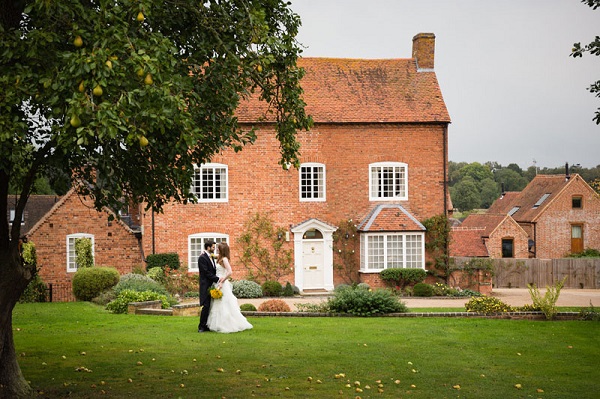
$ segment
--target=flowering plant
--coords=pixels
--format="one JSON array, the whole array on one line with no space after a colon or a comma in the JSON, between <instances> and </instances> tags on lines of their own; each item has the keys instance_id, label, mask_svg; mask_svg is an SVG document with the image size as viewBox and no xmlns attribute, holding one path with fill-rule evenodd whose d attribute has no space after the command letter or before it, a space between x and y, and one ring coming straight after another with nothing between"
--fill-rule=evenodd
<instances>
[{"instance_id":1,"label":"flowering plant","mask_svg":"<svg viewBox=\"0 0 600 399\"><path fill-rule=\"evenodd\" d=\"M220 299L223 295L222 291L218 288L216 287L212 287L214 288L211 288L209 292L210 292L211 298L216 299Z\"/></svg>"}]
</instances>

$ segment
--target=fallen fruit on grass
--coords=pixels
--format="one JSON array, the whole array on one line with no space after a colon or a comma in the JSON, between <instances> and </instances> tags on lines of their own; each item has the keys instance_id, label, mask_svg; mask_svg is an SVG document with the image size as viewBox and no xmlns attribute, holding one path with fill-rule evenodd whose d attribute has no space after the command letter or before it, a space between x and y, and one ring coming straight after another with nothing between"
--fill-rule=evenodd
<instances>
[{"instance_id":1,"label":"fallen fruit on grass","mask_svg":"<svg viewBox=\"0 0 600 399\"><path fill-rule=\"evenodd\" d=\"M215 371L220 372L224 372L224 369L222 368L217 368L217 370Z\"/></svg>"},{"instance_id":2,"label":"fallen fruit on grass","mask_svg":"<svg viewBox=\"0 0 600 399\"><path fill-rule=\"evenodd\" d=\"M459 390L461 389L460 385L456 384L458 385L454 385L453 388Z\"/></svg>"},{"instance_id":3,"label":"fallen fruit on grass","mask_svg":"<svg viewBox=\"0 0 600 399\"><path fill-rule=\"evenodd\" d=\"M411 385L410 387L412 388L416 388L416 385L412 384Z\"/></svg>"},{"instance_id":4,"label":"fallen fruit on grass","mask_svg":"<svg viewBox=\"0 0 600 399\"><path fill-rule=\"evenodd\" d=\"M535 390L537 391L535 392L539 393L543 393L544 391L544 390L539 388Z\"/></svg>"},{"instance_id":5,"label":"fallen fruit on grass","mask_svg":"<svg viewBox=\"0 0 600 399\"><path fill-rule=\"evenodd\" d=\"M520 384L516 384L513 386L517 389L521 389L522 387L522 385Z\"/></svg>"},{"instance_id":6,"label":"fallen fruit on grass","mask_svg":"<svg viewBox=\"0 0 600 399\"><path fill-rule=\"evenodd\" d=\"M397 379L397 380L394 381L395 384L400 384L401 381Z\"/></svg>"}]
</instances>

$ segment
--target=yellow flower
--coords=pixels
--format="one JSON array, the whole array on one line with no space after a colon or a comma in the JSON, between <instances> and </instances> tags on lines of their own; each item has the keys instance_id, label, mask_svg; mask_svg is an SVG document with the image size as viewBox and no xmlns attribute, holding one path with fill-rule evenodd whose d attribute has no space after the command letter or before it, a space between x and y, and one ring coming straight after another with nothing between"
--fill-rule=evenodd
<instances>
[{"instance_id":1,"label":"yellow flower","mask_svg":"<svg viewBox=\"0 0 600 399\"><path fill-rule=\"evenodd\" d=\"M211 298L216 299L220 299L223 295L222 291L220 289L216 288L212 288L210 291Z\"/></svg>"}]
</instances>

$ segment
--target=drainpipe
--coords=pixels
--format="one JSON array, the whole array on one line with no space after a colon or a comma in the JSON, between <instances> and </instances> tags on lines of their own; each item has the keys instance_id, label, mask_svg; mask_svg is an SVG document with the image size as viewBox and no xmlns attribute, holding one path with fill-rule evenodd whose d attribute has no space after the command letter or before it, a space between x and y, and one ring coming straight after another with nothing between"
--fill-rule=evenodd
<instances>
[{"instance_id":1,"label":"drainpipe","mask_svg":"<svg viewBox=\"0 0 600 399\"><path fill-rule=\"evenodd\" d=\"M153 207L151 208L152 214L151 218L152 228L152 254L155 254L155 222L154 209Z\"/></svg>"},{"instance_id":2,"label":"drainpipe","mask_svg":"<svg viewBox=\"0 0 600 399\"><path fill-rule=\"evenodd\" d=\"M448 206L447 201L447 187L448 183L447 170L447 132L448 128L445 124L443 131L443 195L444 213L447 217L448 209L447 211Z\"/></svg>"},{"instance_id":3,"label":"drainpipe","mask_svg":"<svg viewBox=\"0 0 600 399\"><path fill-rule=\"evenodd\" d=\"M534 258L537 258L537 222L533 222L532 225L533 223L534 241Z\"/></svg>"},{"instance_id":4,"label":"drainpipe","mask_svg":"<svg viewBox=\"0 0 600 399\"><path fill-rule=\"evenodd\" d=\"M134 234L135 238L138 240L138 244L141 256L142 262L146 263L142 242L142 233L141 231L138 231L134 232Z\"/></svg>"}]
</instances>

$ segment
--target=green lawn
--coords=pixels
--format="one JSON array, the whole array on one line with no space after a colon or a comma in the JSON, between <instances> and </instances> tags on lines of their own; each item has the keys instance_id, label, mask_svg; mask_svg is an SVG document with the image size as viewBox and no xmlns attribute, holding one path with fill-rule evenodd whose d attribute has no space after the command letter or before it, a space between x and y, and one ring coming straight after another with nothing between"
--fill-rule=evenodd
<instances>
[{"instance_id":1,"label":"green lawn","mask_svg":"<svg viewBox=\"0 0 600 399\"><path fill-rule=\"evenodd\" d=\"M197 333L197 317L181 317L114 315L90 303L50 303L46 304L20 304L15 308L13 321L16 348L23 373L42 398L244 398L255 397L310 398L508 398L596 398L600 377L600 322L502 320L459 318L316 318L308 317L250 318L254 330L235 334ZM359 381L362 392L355 392L354 381ZM384 392L377 392L380 383Z\"/></svg>"}]
</instances>

